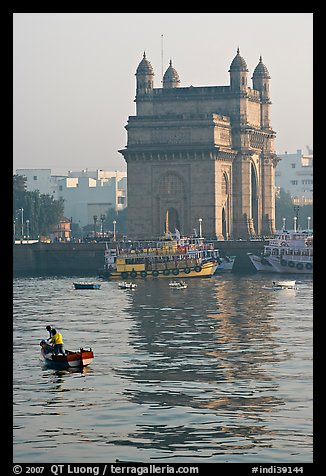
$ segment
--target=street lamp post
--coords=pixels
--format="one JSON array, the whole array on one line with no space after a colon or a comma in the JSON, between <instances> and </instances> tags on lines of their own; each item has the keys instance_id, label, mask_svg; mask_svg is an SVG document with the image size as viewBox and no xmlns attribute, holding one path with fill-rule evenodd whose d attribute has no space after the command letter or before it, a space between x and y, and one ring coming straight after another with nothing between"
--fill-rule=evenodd
<instances>
[{"instance_id":1,"label":"street lamp post","mask_svg":"<svg viewBox=\"0 0 326 476\"><path fill-rule=\"evenodd\" d=\"M308 225L307 223L308 230L310 230L310 222L311 218L309 215L307 218Z\"/></svg>"},{"instance_id":2,"label":"street lamp post","mask_svg":"<svg viewBox=\"0 0 326 476\"><path fill-rule=\"evenodd\" d=\"M294 232L298 231L297 230L297 218L295 215L294 220Z\"/></svg>"},{"instance_id":3,"label":"street lamp post","mask_svg":"<svg viewBox=\"0 0 326 476\"><path fill-rule=\"evenodd\" d=\"M26 222L27 230L27 242L29 242L29 224L30 222L27 218Z\"/></svg>"},{"instance_id":4,"label":"street lamp post","mask_svg":"<svg viewBox=\"0 0 326 476\"><path fill-rule=\"evenodd\" d=\"M200 218L198 219L199 223L199 237L202 238L202 218Z\"/></svg>"},{"instance_id":5,"label":"street lamp post","mask_svg":"<svg viewBox=\"0 0 326 476\"><path fill-rule=\"evenodd\" d=\"M24 224L23 215L24 209L22 208L20 209L21 213L21 239L23 242L24 234Z\"/></svg>"},{"instance_id":6,"label":"street lamp post","mask_svg":"<svg viewBox=\"0 0 326 476\"><path fill-rule=\"evenodd\" d=\"M96 238L97 234L96 235L96 231L97 217L98 219L97 215L95 215L93 216L94 224L94 238Z\"/></svg>"},{"instance_id":7,"label":"street lamp post","mask_svg":"<svg viewBox=\"0 0 326 476\"><path fill-rule=\"evenodd\" d=\"M286 218L283 218L283 232L286 228Z\"/></svg>"},{"instance_id":8,"label":"street lamp post","mask_svg":"<svg viewBox=\"0 0 326 476\"><path fill-rule=\"evenodd\" d=\"M113 240L116 241L116 222L114 219L113 224Z\"/></svg>"},{"instance_id":9,"label":"street lamp post","mask_svg":"<svg viewBox=\"0 0 326 476\"><path fill-rule=\"evenodd\" d=\"M298 228L299 230L299 209L300 209L299 205L295 205L294 207L295 215L296 221L295 219L296 225L295 231L297 231Z\"/></svg>"},{"instance_id":10,"label":"street lamp post","mask_svg":"<svg viewBox=\"0 0 326 476\"><path fill-rule=\"evenodd\" d=\"M105 214L101 214L100 218L101 220L101 233L103 239L104 236L104 223L106 216Z\"/></svg>"}]
</instances>

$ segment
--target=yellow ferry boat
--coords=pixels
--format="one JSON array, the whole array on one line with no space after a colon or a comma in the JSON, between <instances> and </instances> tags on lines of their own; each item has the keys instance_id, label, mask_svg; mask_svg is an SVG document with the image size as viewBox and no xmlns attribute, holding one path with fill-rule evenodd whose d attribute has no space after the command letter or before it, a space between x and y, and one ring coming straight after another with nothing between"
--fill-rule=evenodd
<instances>
[{"instance_id":1,"label":"yellow ferry boat","mask_svg":"<svg viewBox=\"0 0 326 476\"><path fill-rule=\"evenodd\" d=\"M215 251L213 243L204 243L204 238L175 238L170 234L166 234L163 238L157 241L149 241L125 242L121 243L115 248L107 248L105 251L105 262L104 269L100 271L101 277L109 278L116 278L125 280L129 278L133 279L140 278L167 278L176 277L180 278L201 277L212 277L219 263L218 258L218 250Z\"/></svg>"}]
</instances>

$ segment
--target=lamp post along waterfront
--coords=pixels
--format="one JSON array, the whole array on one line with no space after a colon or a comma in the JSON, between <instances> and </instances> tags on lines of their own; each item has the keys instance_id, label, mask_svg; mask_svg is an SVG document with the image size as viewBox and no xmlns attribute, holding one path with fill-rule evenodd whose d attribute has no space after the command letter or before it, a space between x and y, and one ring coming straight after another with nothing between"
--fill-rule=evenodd
<instances>
[{"instance_id":1,"label":"lamp post along waterfront","mask_svg":"<svg viewBox=\"0 0 326 476\"><path fill-rule=\"evenodd\" d=\"M116 222L114 219L113 224L113 240L116 241Z\"/></svg>"},{"instance_id":2,"label":"lamp post along waterfront","mask_svg":"<svg viewBox=\"0 0 326 476\"><path fill-rule=\"evenodd\" d=\"M202 238L202 218L200 218L198 219L199 223L199 237Z\"/></svg>"},{"instance_id":3,"label":"lamp post along waterfront","mask_svg":"<svg viewBox=\"0 0 326 476\"><path fill-rule=\"evenodd\" d=\"M103 239L104 236L104 222L106 218L106 215L105 214L101 214L100 218L101 222L101 235Z\"/></svg>"},{"instance_id":4,"label":"lamp post along waterfront","mask_svg":"<svg viewBox=\"0 0 326 476\"><path fill-rule=\"evenodd\" d=\"M24 223L23 214L24 210L23 208L19 209L21 210L21 241L23 241L24 237Z\"/></svg>"},{"instance_id":5,"label":"lamp post along waterfront","mask_svg":"<svg viewBox=\"0 0 326 476\"><path fill-rule=\"evenodd\" d=\"M27 232L27 242L29 242L29 224L30 222L27 218L26 222Z\"/></svg>"}]
</instances>

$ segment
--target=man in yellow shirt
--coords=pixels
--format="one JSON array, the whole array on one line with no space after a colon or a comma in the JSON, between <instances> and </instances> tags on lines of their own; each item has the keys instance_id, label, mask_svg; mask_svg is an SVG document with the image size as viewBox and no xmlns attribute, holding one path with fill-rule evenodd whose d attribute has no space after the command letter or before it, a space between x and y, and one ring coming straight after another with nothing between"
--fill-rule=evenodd
<instances>
[{"instance_id":1,"label":"man in yellow shirt","mask_svg":"<svg viewBox=\"0 0 326 476\"><path fill-rule=\"evenodd\" d=\"M65 352L63 344L63 339L61 333L52 328L51 331L52 337L51 342L53 345L53 350L55 354L59 354L60 353L64 354Z\"/></svg>"}]
</instances>

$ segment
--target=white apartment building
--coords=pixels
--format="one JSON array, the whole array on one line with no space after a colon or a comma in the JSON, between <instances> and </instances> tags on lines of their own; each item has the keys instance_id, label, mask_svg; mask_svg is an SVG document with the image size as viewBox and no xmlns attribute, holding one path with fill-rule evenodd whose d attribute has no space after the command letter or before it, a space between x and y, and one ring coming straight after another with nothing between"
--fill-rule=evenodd
<instances>
[{"instance_id":1,"label":"white apartment building","mask_svg":"<svg viewBox=\"0 0 326 476\"><path fill-rule=\"evenodd\" d=\"M26 179L26 191L34 191L38 190L42 194L48 194L52 196L55 200L58 200L58 181L66 176L59 175L51 175L51 169L16 169L16 174L24 176Z\"/></svg>"},{"instance_id":2,"label":"white apartment building","mask_svg":"<svg viewBox=\"0 0 326 476\"><path fill-rule=\"evenodd\" d=\"M124 209L127 205L127 172L97 170L93 171L84 170L78 171L68 171L68 176L63 176L51 175L51 169L16 169L16 174L26 176L26 190L29 191L39 190L40 194L50 194L53 198L57 200L61 197L64 201L64 215L80 226L81 228L86 225L94 223L94 216L100 217L106 213L108 209L112 208L118 211Z\"/></svg>"},{"instance_id":3,"label":"white apartment building","mask_svg":"<svg viewBox=\"0 0 326 476\"><path fill-rule=\"evenodd\" d=\"M95 171L83 170L85 171L75 172L69 171L67 177L59 181L59 197L63 197L65 206L64 214L81 227L94 223L94 215L100 220L101 215L105 215L108 210L112 208L118 211L124 209L127 205L127 174L124 172L111 172L99 170Z\"/></svg>"},{"instance_id":4,"label":"white apartment building","mask_svg":"<svg viewBox=\"0 0 326 476\"><path fill-rule=\"evenodd\" d=\"M292 196L294 204L302 206L303 205L313 204L313 151L308 148L308 154L303 154L302 150L298 149L296 153L291 154L287 152L277 155L281 159L276 168L275 181L276 190L280 190L281 187Z\"/></svg>"}]
</instances>

